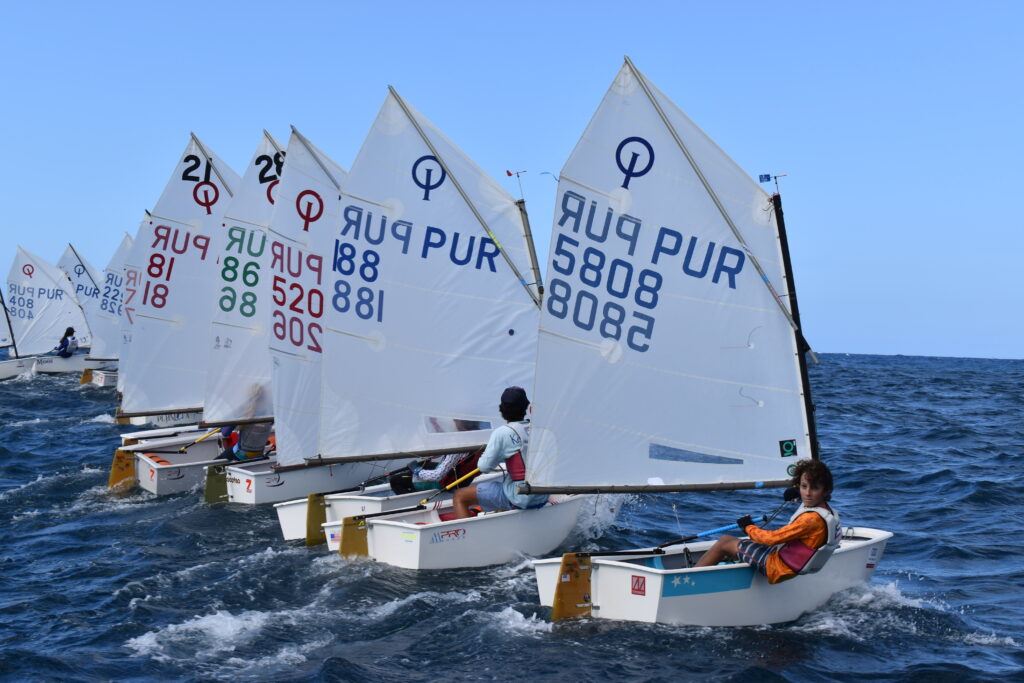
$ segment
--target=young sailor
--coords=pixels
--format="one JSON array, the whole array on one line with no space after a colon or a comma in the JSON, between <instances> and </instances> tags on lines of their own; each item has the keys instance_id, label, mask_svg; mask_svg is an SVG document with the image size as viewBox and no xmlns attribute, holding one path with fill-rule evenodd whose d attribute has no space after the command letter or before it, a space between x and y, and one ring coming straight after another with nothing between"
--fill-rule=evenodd
<instances>
[{"instance_id":1,"label":"young sailor","mask_svg":"<svg viewBox=\"0 0 1024 683\"><path fill-rule=\"evenodd\" d=\"M802 504L793 515L788 524L776 530L764 530L754 525L749 515L738 520L737 524L750 538L741 540L727 535L720 538L697 562L696 567L711 566L729 557L734 557L753 566L773 584L793 578L802 573L812 573L820 569L837 546L841 533L839 514L826 503L831 497L833 482L831 472L823 462L816 460L802 460L797 463L793 479L794 486L798 486Z\"/></svg>"},{"instance_id":2,"label":"young sailor","mask_svg":"<svg viewBox=\"0 0 1024 683\"><path fill-rule=\"evenodd\" d=\"M63 358L70 358L78 348L78 343L76 338L74 337L75 331L73 327L68 327L60 340L58 345L52 350L59 356Z\"/></svg>"},{"instance_id":3,"label":"young sailor","mask_svg":"<svg viewBox=\"0 0 1024 683\"><path fill-rule=\"evenodd\" d=\"M490 481L457 490L453 499L457 519L471 516L469 506L478 505L485 511L540 508L547 502L547 495L534 495L520 494L517 490L526 475L525 459L527 455L529 435L529 420L524 419L529 403L525 390L520 387L507 387L502 394L499 411L508 424L497 427L492 433L483 454L477 464L482 473L491 472L504 465L505 471L501 480Z\"/></svg>"},{"instance_id":4,"label":"young sailor","mask_svg":"<svg viewBox=\"0 0 1024 683\"><path fill-rule=\"evenodd\" d=\"M273 433L273 422L246 424L238 429L237 436L232 435L233 426L223 427L220 434L224 440L224 449L216 459L233 460L243 461L262 457L268 449Z\"/></svg>"}]
</instances>

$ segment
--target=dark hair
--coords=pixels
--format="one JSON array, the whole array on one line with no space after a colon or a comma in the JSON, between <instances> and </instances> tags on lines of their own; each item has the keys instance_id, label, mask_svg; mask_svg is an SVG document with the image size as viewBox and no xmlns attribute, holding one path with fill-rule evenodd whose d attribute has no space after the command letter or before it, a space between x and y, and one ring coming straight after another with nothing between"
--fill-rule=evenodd
<instances>
[{"instance_id":1,"label":"dark hair","mask_svg":"<svg viewBox=\"0 0 1024 683\"><path fill-rule=\"evenodd\" d=\"M505 389L502 394L499 410L503 418L507 421L519 421L524 420L529 403L525 390L520 387L514 386Z\"/></svg>"},{"instance_id":2,"label":"dark hair","mask_svg":"<svg viewBox=\"0 0 1024 683\"><path fill-rule=\"evenodd\" d=\"M831 500L831 494L833 490L833 477L828 467L822 461L818 460L805 459L797 462L795 468L792 481L792 485L799 488L801 481L802 475L806 474L809 484L815 487L822 487L825 491L824 501Z\"/></svg>"},{"instance_id":3,"label":"dark hair","mask_svg":"<svg viewBox=\"0 0 1024 683\"><path fill-rule=\"evenodd\" d=\"M64 337L66 337L73 336L75 332L73 327L69 327L65 329Z\"/></svg>"}]
</instances>

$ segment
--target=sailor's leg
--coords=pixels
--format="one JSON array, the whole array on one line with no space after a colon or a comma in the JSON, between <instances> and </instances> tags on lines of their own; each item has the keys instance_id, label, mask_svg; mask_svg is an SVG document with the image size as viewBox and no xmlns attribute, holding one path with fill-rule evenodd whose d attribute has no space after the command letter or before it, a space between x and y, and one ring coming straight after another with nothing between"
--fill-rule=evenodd
<instances>
[{"instance_id":1,"label":"sailor's leg","mask_svg":"<svg viewBox=\"0 0 1024 683\"><path fill-rule=\"evenodd\" d=\"M456 518L460 519L470 517L469 507L478 503L476 485L472 485L464 488L457 489L453 497L453 502Z\"/></svg>"},{"instance_id":2,"label":"sailor's leg","mask_svg":"<svg viewBox=\"0 0 1024 683\"><path fill-rule=\"evenodd\" d=\"M700 567L712 566L725 559L736 556L738 549L739 539L728 535L722 535L715 543L698 561L695 566Z\"/></svg>"}]
</instances>

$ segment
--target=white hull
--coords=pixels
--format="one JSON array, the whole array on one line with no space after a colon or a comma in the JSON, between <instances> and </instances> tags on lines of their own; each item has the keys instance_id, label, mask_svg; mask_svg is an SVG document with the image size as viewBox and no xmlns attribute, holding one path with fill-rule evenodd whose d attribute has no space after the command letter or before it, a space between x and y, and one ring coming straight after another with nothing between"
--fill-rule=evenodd
<instances>
[{"instance_id":1,"label":"white hull","mask_svg":"<svg viewBox=\"0 0 1024 683\"><path fill-rule=\"evenodd\" d=\"M30 371L32 371L35 358L31 357L0 361L0 380L9 379Z\"/></svg>"},{"instance_id":2,"label":"white hull","mask_svg":"<svg viewBox=\"0 0 1024 683\"><path fill-rule=\"evenodd\" d=\"M847 528L840 546L820 572L772 585L748 564L742 563L703 568L679 569L683 555L681 546L667 549L667 554L656 559L648 555L630 561L630 557L592 558L590 591L593 617L598 618L671 624L710 626L740 626L789 622L823 605L834 593L868 582L891 534L881 530L859 527ZM552 606L559 577L561 557L534 561L541 605ZM709 548L713 541L689 544L694 555Z\"/></svg>"},{"instance_id":3,"label":"white hull","mask_svg":"<svg viewBox=\"0 0 1024 683\"><path fill-rule=\"evenodd\" d=\"M221 451L219 440L213 437L195 444L197 438L205 433L199 432L138 440L131 438L142 434L122 435L123 441L136 441L129 445L122 445L118 452L134 458L134 481L139 487L156 495L168 495L189 490L206 480L204 467L221 461L214 460ZM185 453L177 452L183 446L189 446ZM118 455L115 453L115 464L111 467L116 467Z\"/></svg>"},{"instance_id":4,"label":"white hull","mask_svg":"<svg viewBox=\"0 0 1024 683\"><path fill-rule=\"evenodd\" d=\"M339 490L357 486L368 479L381 474L380 462L361 462L303 467L293 469L275 470L264 461L256 463L231 465L226 469L228 502L255 505L287 501L314 493ZM390 467L401 466L390 461Z\"/></svg>"},{"instance_id":5,"label":"white hull","mask_svg":"<svg viewBox=\"0 0 1024 683\"><path fill-rule=\"evenodd\" d=\"M565 540L575 525L579 508L584 500L583 496L557 497L560 502L535 510L517 510L481 514L476 517L449 521L440 521L446 509L429 509L389 519L367 519L367 542L369 558L395 566L410 569L448 569L494 565L509 562L523 555L540 555L550 552Z\"/></svg>"},{"instance_id":6,"label":"white hull","mask_svg":"<svg viewBox=\"0 0 1024 683\"><path fill-rule=\"evenodd\" d=\"M136 454L136 469L139 487L156 495L169 495L189 490L203 483L206 475L205 468L211 465L225 462L214 460L219 453L219 448L215 443L213 448L204 448L206 441L195 446L184 454L163 454L159 455L144 453Z\"/></svg>"},{"instance_id":7,"label":"white hull","mask_svg":"<svg viewBox=\"0 0 1024 683\"><path fill-rule=\"evenodd\" d=\"M397 495L393 494L389 484L382 484L377 486L369 487L360 492L329 494L324 497L325 515L326 522L322 525L326 535L330 550L337 551L341 521L345 518L351 516L395 510L415 505L425 498L434 495L436 491L429 490ZM279 522L284 540L297 540L305 538L307 529L307 497L275 504ZM452 493L445 492L432 499L435 503L451 500ZM473 481L477 483L497 478L501 473L480 476Z\"/></svg>"},{"instance_id":8,"label":"white hull","mask_svg":"<svg viewBox=\"0 0 1024 683\"><path fill-rule=\"evenodd\" d=\"M73 355L67 359L59 356L42 356L35 359L33 368L36 373L51 374L73 372L80 373L86 369L97 369L104 368L110 365L111 361L90 360L84 355Z\"/></svg>"},{"instance_id":9,"label":"white hull","mask_svg":"<svg viewBox=\"0 0 1024 683\"><path fill-rule=\"evenodd\" d=\"M96 370L91 373L91 377L88 383L101 387L109 387L107 386L117 387L118 372L116 370L112 371L106 370Z\"/></svg>"}]
</instances>

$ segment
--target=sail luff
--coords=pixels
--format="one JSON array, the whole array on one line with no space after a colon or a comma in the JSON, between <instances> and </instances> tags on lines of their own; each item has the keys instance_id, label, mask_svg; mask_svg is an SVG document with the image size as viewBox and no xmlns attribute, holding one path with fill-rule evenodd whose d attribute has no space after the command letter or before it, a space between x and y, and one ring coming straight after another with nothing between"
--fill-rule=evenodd
<instances>
[{"instance_id":1,"label":"sail luff","mask_svg":"<svg viewBox=\"0 0 1024 683\"><path fill-rule=\"evenodd\" d=\"M277 154L282 153L282 149L280 145L276 139L265 129L263 129L263 133L265 137L274 148Z\"/></svg>"},{"instance_id":2,"label":"sail luff","mask_svg":"<svg viewBox=\"0 0 1024 683\"><path fill-rule=\"evenodd\" d=\"M800 329L796 323L756 257L747 245L746 241L705 176L703 172L671 123L651 90L644 75L637 69L627 55L625 61L636 76L647 97L668 129L671 135L685 156L712 201L749 258L783 314L794 329Z\"/></svg>"},{"instance_id":3,"label":"sail luff","mask_svg":"<svg viewBox=\"0 0 1024 683\"><path fill-rule=\"evenodd\" d=\"M342 187L338 181L326 166L321 159L315 148L310 141L292 125L292 132L303 145L314 160L323 172L330 180L338 191Z\"/></svg>"},{"instance_id":4,"label":"sail luff","mask_svg":"<svg viewBox=\"0 0 1024 683\"><path fill-rule=\"evenodd\" d=\"M89 268L85 264L82 258L72 244L69 243L68 246L72 251L75 257L83 268L85 273L94 286L99 290L99 286L93 278Z\"/></svg>"},{"instance_id":5,"label":"sail luff","mask_svg":"<svg viewBox=\"0 0 1024 683\"><path fill-rule=\"evenodd\" d=\"M192 132L190 132L191 137L210 165L218 179L224 187L230 197L234 195L233 191L228 183L221 173L213 157L196 135Z\"/></svg>"},{"instance_id":6,"label":"sail luff","mask_svg":"<svg viewBox=\"0 0 1024 683\"><path fill-rule=\"evenodd\" d=\"M455 175L451 171L433 144L409 109L405 102L398 94L393 87L389 85L389 91L394 97L420 136L442 168L450 177L454 186L488 236L492 240L518 280L534 302L539 308L540 304L539 297L533 292L502 244L493 233L486 221L480 214L475 205L470 199Z\"/></svg>"}]
</instances>

